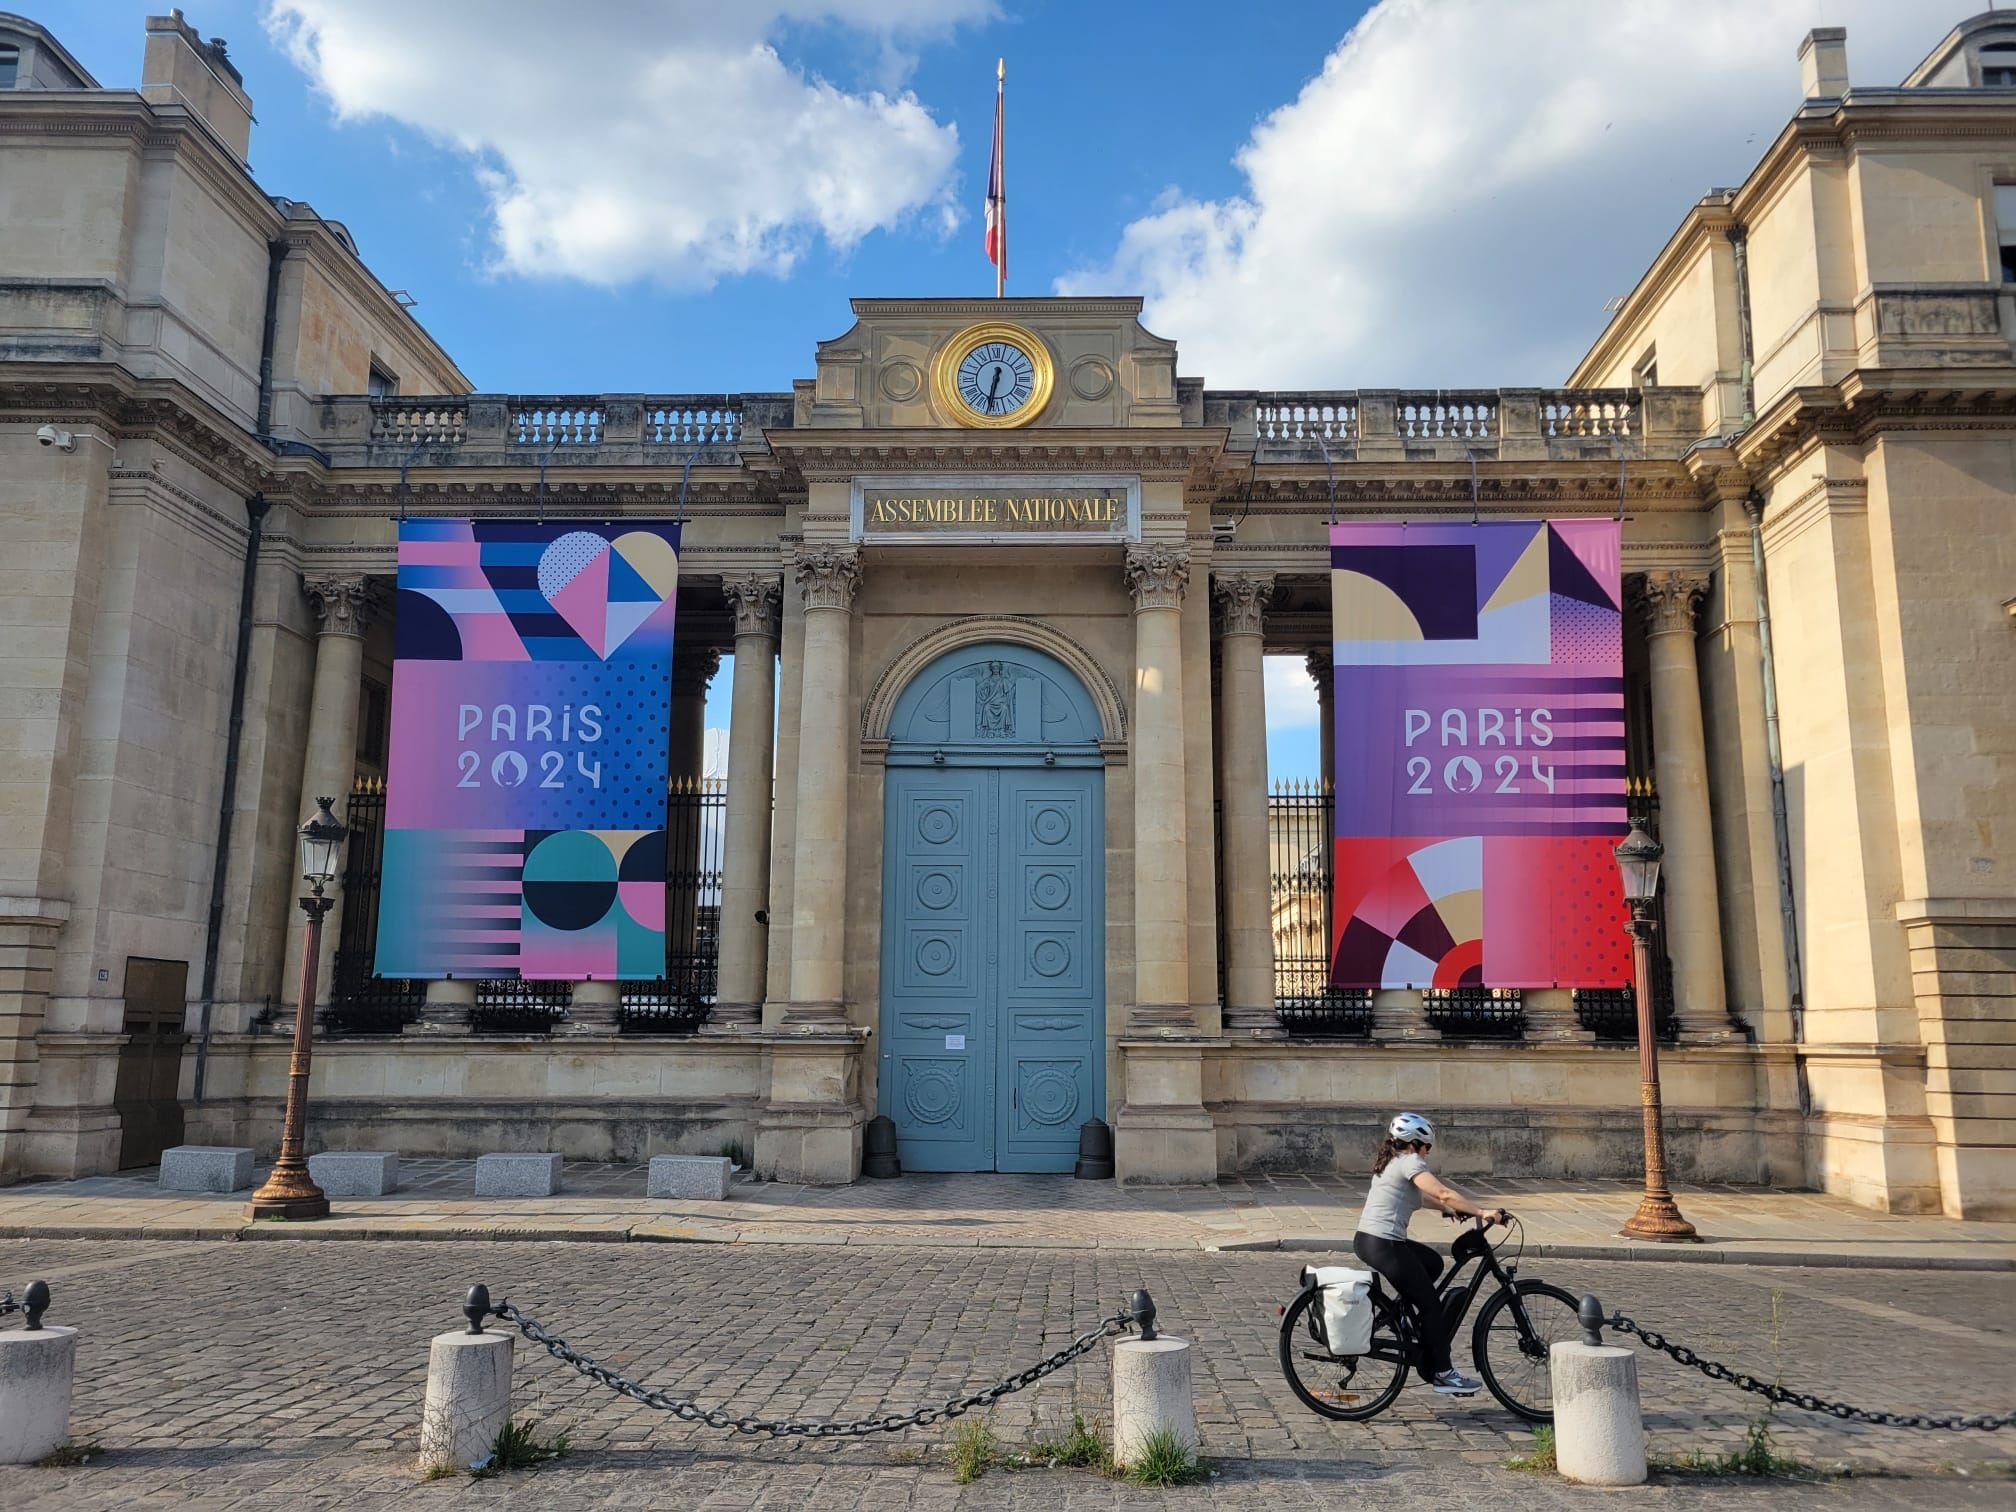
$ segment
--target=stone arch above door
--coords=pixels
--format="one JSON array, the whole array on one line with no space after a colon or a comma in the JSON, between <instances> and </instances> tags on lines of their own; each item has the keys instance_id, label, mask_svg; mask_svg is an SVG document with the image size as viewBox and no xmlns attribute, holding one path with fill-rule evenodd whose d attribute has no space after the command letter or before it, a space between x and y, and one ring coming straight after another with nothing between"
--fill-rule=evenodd
<instances>
[{"instance_id":1,"label":"stone arch above door","mask_svg":"<svg viewBox=\"0 0 2016 1512\"><path fill-rule=\"evenodd\" d=\"M964 645L938 656L909 679L894 701L888 724L891 754L928 747L964 751L968 760L1035 759L1038 752L1053 763L1060 753L1084 752L1097 747L1104 731L1095 702L1075 673L1048 652L1012 642L991 640Z\"/></svg>"},{"instance_id":2,"label":"stone arch above door","mask_svg":"<svg viewBox=\"0 0 2016 1512\"><path fill-rule=\"evenodd\" d=\"M1097 740L1110 760L1124 759L1127 713L1121 692L1081 645L1043 622L1020 617L983 616L947 622L911 644L885 667L864 704L862 738L871 742L935 738L897 728L899 718L910 721L932 682L964 669L955 653L972 648L976 663L991 659L982 653L990 646L1000 653L996 659L1015 660L1017 648L1032 654L1022 657L1024 666L1046 684L1042 718L1052 735L1020 730L1004 738L1018 741ZM1060 703L1071 703L1072 725L1062 724Z\"/></svg>"}]
</instances>

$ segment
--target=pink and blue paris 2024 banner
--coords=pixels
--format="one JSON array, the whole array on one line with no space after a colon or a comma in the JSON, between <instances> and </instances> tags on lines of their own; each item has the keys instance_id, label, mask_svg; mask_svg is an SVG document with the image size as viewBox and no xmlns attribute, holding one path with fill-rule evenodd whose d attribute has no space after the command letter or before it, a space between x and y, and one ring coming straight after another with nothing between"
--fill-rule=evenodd
<instances>
[{"instance_id":1,"label":"pink and blue paris 2024 banner","mask_svg":"<svg viewBox=\"0 0 2016 1512\"><path fill-rule=\"evenodd\" d=\"M392 718L376 971L387 978L651 979L665 972L666 793L679 526L668 522L552 523L421 519L400 524Z\"/></svg>"},{"instance_id":2,"label":"pink and blue paris 2024 banner","mask_svg":"<svg viewBox=\"0 0 2016 1512\"><path fill-rule=\"evenodd\" d=\"M1626 828L1620 526L1614 519L1452 523L1361 522L1331 527L1336 790L1332 983L1356 988L1611 987L1631 982L1629 938L1613 847Z\"/></svg>"}]
</instances>

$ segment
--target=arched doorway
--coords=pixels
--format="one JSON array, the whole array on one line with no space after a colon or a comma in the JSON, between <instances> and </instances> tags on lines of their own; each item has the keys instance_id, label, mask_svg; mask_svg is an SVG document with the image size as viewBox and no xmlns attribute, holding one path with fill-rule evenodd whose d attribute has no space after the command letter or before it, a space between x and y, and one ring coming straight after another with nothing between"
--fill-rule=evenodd
<instances>
[{"instance_id":1,"label":"arched doorway","mask_svg":"<svg viewBox=\"0 0 2016 1512\"><path fill-rule=\"evenodd\" d=\"M1104 777L1099 712L1082 683L1060 660L1028 646L986 641L949 651L920 670L898 697L890 721L886 773L879 1069L880 1107L896 1123L902 1165L912 1171L1069 1171L1075 1158L1080 1124L1104 1110Z\"/></svg>"}]
</instances>

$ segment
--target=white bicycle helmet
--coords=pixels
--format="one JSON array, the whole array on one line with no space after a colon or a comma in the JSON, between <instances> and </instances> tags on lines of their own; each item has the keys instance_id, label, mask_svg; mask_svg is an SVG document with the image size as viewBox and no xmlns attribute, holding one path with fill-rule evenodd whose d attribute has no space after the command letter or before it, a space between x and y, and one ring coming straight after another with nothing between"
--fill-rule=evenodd
<instances>
[{"instance_id":1,"label":"white bicycle helmet","mask_svg":"<svg viewBox=\"0 0 2016 1512\"><path fill-rule=\"evenodd\" d=\"M1417 1143L1432 1145L1436 1139L1432 1123L1424 1116L1411 1112L1403 1112L1396 1115L1388 1125L1388 1137L1396 1143Z\"/></svg>"}]
</instances>

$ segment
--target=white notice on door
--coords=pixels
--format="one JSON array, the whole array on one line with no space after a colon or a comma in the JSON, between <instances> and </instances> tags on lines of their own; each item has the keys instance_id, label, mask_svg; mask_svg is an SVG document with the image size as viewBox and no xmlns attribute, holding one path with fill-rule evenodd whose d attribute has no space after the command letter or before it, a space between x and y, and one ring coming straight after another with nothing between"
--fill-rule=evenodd
<instances>
[{"instance_id":1,"label":"white notice on door","mask_svg":"<svg viewBox=\"0 0 2016 1512\"><path fill-rule=\"evenodd\" d=\"M945 1038L945 1049L950 1050L962 1050L966 1048L965 1036L961 1034L947 1034Z\"/></svg>"}]
</instances>

